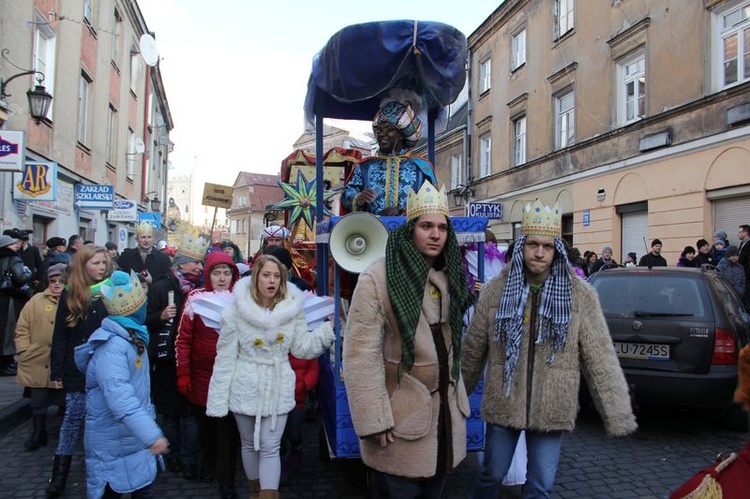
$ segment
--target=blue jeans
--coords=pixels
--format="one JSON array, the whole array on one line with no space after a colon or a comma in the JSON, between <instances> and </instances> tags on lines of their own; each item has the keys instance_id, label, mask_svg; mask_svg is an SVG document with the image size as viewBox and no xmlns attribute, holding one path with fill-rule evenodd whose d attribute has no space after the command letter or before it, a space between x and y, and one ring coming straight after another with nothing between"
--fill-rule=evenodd
<instances>
[{"instance_id":1,"label":"blue jeans","mask_svg":"<svg viewBox=\"0 0 750 499\"><path fill-rule=\"evenodd\" d=\"M515 430L487 423L486 427L484 461L481 466L477 483L471 495L472 499L483 499L488 498L495 499L499 496L502 480L508 472L521 430ZM526 441L528 458L527 473L527 480L523 490L523 499L551 497L551 493L559 460L562 441L562 432L543 433L526 430Z\"/></svg>"},{"instance_id":2,"label":"blue jeans","mask_svg":"<svg viewBox=\"0 0 750 499\"><path fill-rule=\"evenodd\" d=\"M56 451L56 455L69 456L73 455L75 449L84 424L85 414L85 406L86 396L84 392L71 392L66 394L66 407L59 431L59 439Z\"/></svg>"},{"instance_id":3,"label":"blue jeans","mask_svg":"<svg viewBox=\"0 0 750 499\"><path fill-rule=\"evenodd\" d=\"M161 427L165 437L169 440L170 452L165 457L169 460L177 459L184 465L197 466L199 459L201 450L200 445L200 438L198 422L196 415L183 416L163 415L161 417Z\"/></svg>"}]
</instances>

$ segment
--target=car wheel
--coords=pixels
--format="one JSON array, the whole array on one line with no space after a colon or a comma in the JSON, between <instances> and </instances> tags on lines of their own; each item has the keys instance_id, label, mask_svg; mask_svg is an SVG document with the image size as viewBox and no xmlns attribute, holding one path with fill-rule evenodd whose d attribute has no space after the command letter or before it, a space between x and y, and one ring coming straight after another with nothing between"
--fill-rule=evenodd
<instances>
[{"instance_id":1,"label":"car wheel","mask_svg":"<svg viewBox=\"0 0 750 499\"><path fill-rule=\"evenodd\" d=\"M731 408L726 411L725 418L725 424L727 428L733 431L743 432L747 432L750 427L750 414L744 410L742 405L738 404L734 404Z\"/></svg>"}]
</instances>

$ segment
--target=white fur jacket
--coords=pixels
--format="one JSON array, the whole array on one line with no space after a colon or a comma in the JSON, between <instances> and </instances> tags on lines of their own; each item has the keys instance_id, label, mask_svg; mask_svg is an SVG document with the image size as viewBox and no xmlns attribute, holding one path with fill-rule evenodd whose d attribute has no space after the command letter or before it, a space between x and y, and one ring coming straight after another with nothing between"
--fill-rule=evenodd
<instances>
[{"instance_id":1,"label":"white fur jacket","mask_svg":"<svg viewBox=\"0 0 750 499\"><path fill-rule=\"evenodd\" d=\"M304 359L315 358L333 343L335 336L330 322L325 322L313 332L308 332L303 307L303 295L294 285L287 286L288 296L270 311L255 303L250 294L250 276L237 282L231 304L223 312L221 332L217 345L217 355L209 387L206 412L208 416L219 417L227 415L228 411L251 416L271 416L275 426L276 416L288 413L295 407L294 391L295 387L295 375L289 363L288 354Z\"/></svg>"}]
</instances>

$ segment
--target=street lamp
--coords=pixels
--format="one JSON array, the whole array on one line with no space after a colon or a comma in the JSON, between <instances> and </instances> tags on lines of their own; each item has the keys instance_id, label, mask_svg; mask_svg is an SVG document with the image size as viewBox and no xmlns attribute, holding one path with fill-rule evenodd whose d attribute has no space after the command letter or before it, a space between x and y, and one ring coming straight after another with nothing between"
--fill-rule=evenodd
<instances>
[{"instance_id":1,"label":"street lamp","mask_svg":"<svg viewBox=\"0 0 750 499\"><path fill-rule=\"evenodd\" d=\"M27 96L30 115L37 125L46 117L53 98L53 96L47 92L45 87L41 83L45 77L44 73L34 70L26 70L12 76L6 80L0 80L0 100L4 100L12 94L5 93L7 85L13 80L19 77L29 75L38 74L37 83L34 88L27 91ZM2 49L2 57L12 64L14 64L5 56L10 51L7 49Z\"/></svg>"},{"instance_id":2,"label":"street lamp","mask_svg":"<svg viewBox=\"0 0 750 499\"><path fill-rule=\"evenodd\" d=\"M144 193L144 198L143 203L150 203L150 207L152 212L159 212L161 206L161 202L156 191L151 191L145 194ZM152 198L148 198L152 194L155 196Z\"/></svg>"},{"instance_id":3,"label":"street lamp","mask_svg":"<svg viewBox=\"0 0 750 499\"><path fill-rule=\"evenodd\" d=\"M454 201L456 206L460 206L468 201L472 197L476 194L472 187L473 181L470 177L466 184L459 184L453 192Z\"/></svg>"}]
</instances>

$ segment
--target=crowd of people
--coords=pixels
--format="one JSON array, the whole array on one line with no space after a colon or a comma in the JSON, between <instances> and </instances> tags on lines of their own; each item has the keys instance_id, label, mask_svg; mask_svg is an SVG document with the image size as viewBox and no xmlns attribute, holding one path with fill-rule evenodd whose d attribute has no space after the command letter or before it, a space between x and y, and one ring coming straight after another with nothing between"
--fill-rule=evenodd
<instances>
[{"instance_id":1,"label":"crowd of people","mask_svg":"<svg viewBox=\"0 0 750 499\"><path fill-rule=\"evenodd\" d=\"M160 467L189 481L217 482L220 498L236 498L235 471L238 451L253 498L278 499L280 485L300 464L302 413L307 393L317 385L317 357L336 340L329 320L309 331L303 308L304 293L313 283L313 274L289 243L290 230L277 224L264 229L262 249L247 261L231 241L210 246L206 238L184 239L172 254L164 244L154 245L154 227L143 223L136 228L137 245L119 254L117 244L98 246L77 236L48 238L44 257L29 241L29 232L11 228L0 237L1 375L16 375L31 401L33 428L24 448L33 453L48 445L47 419L51 406L64 408L46 497L58 497L65 489L75 449L83 434L88 497L156 497L154 482ZM486 423L484 456L471 498L495 498L524 440L524 497L550 497L565 433L574 429L581 372L585 378L609 435L622 437L637 430L628 390L595 293L584 281L592 273L617 265L609 245L598 254L569 247L561 235L561 209L536 203L524 210L519 237L502 253L489 242L494 277L482 284L470 272L452 224L445 188L438 188L430 164L410 156L409 148L420 138L421 123L408 92L384 99L372 125L381 151L355 168L342 195L346 210L405 216L405 223L389 232L385 253L356 278L343 337L343 370L353 426L359 438L362 461L376 472L380 497L440 498L448 475L466 456L466 420L470 412L468 398L483 378L482 417ZM740 246L729 245L725 233L684 248L677 266L716 265L745 298L750 262L750 226L741 225L738 232ZM666 266L660 239L654 239L646 256L628 253L624 266Z\"/></svg>"}]
</instances>

